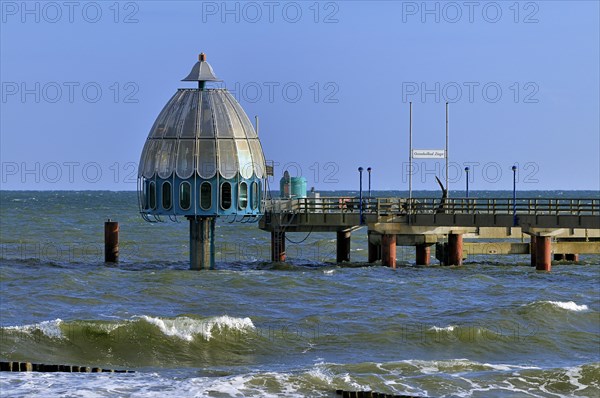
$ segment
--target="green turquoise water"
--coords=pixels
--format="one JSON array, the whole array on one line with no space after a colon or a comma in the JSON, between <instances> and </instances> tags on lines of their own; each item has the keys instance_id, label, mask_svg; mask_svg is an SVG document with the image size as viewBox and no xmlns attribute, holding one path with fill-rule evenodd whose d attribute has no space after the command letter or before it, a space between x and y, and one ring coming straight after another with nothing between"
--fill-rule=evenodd
<instances>
[{"instance_id":1,"label":"green turquoise water","mask_svg":"<svg viewBox=\"0 0 600 398\"><path fill-rule=\"evenodd\" d=\"M287 234L292 241L307 240L298 245L288 242L288 263L274 265L269 262L270 236L253 224L218 223L216 231L216 271L188 271L188 227L185 219L180 223L148 224L138 216L135 192L5 192L1 194L0 263L0 359L136 370L135 374L0 374L1 396L197 396L216 397L265 396L334 397L336 389L365 390L436 397L515 397L600 396L600 256L581 254L579 264L555 263L550 274L531 269L528 256L474 256L459 267L415 267L413 248L398 248L398 269L366 265L366 229L352 234L352 266L339 267L335 262L335 234ZM108 217L120 222L121 263L114 265L103 264L103 223ZM529 195L598 197L596 192L536 193Z\"/></svg>"}]
</instances>

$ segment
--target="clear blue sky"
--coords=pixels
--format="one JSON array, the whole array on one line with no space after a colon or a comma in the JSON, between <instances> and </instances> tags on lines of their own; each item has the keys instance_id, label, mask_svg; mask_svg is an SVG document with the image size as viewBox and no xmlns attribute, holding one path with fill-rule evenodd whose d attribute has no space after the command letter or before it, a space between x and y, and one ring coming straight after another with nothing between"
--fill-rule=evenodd
<instances>
[{"instance_id":1,"label":"clear blue sky","mask_svg":"<svg viewBox=\"0 0 600 398\"><path fill-rule=\"evenodd\" d=\"M442 149L444 145L444 101L450 101L450 131L451 191L465 188L464 166L471 166L471 189L512 189L512 164L519 164L519 189L600 189L599 60L599 1L465 2L225 2L159 1L115 2L40 2L2 1L0 76L2 84L1 137L2 189L89 189L136 190L135 170L145 138L160 110L178 88L194 86L179 80L186 76L201 50L250 116L260 115L260 135L266 158L277 162L276 181L281 177L283 165L296 166L317 190L356 189L358 184L357 166L373 167L373 189L407 189L406 166L408 158L408 101L413 101L414 149ZM433 175L443 173L443 161L418 161L413 189L438 189Z\"/></svg>"}]
</instances>

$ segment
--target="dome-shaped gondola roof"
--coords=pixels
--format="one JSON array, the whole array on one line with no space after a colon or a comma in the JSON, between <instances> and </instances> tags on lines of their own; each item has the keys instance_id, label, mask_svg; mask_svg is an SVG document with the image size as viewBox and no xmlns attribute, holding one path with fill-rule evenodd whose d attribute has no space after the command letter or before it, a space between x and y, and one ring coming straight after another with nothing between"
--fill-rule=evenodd
<instances>
[{"instance_id":1,"label":"dome-shaped gondola roof","mask_svg":"<svg viewBox=\"0 0 600 398\"><path fill-rule=\"evenodd\" d=\"M221 178L230 179L239 175L243 178L263 178L265 171L265 161L261 145L255 130L244 111L234 97L225 89L204 89L204 81L218 81L202 53L198 62L184 81L199 81L199 89L179 89L168 102L159 115L151 129L141 155L137 177L150 179L156 176L163 179L170 178L173 174L182 179L192 178L195 172L201 179L211 179L218 173Z\"/></svg>"}]
</instances>

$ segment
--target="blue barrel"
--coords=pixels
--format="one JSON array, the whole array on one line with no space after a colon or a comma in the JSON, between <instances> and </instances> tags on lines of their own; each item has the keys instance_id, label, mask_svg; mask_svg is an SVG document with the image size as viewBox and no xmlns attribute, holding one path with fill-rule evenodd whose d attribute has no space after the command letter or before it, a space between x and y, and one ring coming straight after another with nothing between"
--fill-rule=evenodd
<instances>
[{"instance_id":1,"label":"blue barrel","mask_svg":"<svg viewBox=\"0 0 600 398\"><path fill-rule=\"evenodd\" d=\"M280 181L280 194L282 198L307 198L307 182L306 178L302 177L295 177L283 176Z\"/></svg>"},{"instance_id":2,"label":"blue barrel","mask_svg":"<svg viewBox=\"0 0 600 398\"><path fill-rule=\"evenodd\" d=\"M292 197L297 198L306 198L307 196L307 182L306 178L302 177L292 177L291 180L291 193Z\"/></svg>"}]
</instances>

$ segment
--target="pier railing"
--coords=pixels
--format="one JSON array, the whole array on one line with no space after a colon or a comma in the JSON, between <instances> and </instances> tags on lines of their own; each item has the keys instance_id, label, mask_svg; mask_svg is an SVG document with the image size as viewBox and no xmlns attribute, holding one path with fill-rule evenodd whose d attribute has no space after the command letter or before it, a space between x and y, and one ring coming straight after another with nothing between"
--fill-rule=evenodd
<instances>
[{"instance_id":1,"label":"pier railing","mask_svg":"<svg viewBox=\"0 0 600 398\"><path fill-rule=\"evenodd\" d=\"M534 198L519 198L515 201L511 198L411 198L365 198L361 201L355 197L322 197L319 198L279 199L265 202L265 211L275 213L309 214L320 213L354 213L375 214L379 216L396 215L441 214L482 214L497 215L506 214L529 215L563 215L586 216L600 216L600 198L580 199Z\"/></svg>"}]
</instances>

